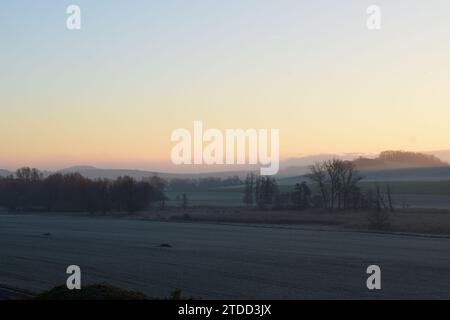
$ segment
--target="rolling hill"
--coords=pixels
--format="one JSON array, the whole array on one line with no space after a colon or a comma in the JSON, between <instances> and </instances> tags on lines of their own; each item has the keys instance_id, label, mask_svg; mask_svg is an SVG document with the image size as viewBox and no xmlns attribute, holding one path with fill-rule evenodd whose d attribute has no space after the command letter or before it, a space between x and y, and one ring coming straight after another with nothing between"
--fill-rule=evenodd
<instances>
[{"instance_id":1,"label":"rolling hill","mask_svg":"<svg viewBox=\"0 0 450 320\"><path fill-rule=\"evenodd\" d=\"M5 177L12 174L13 173L7 170L0 169L0 177Z\"/></svg>"}]
</instances>

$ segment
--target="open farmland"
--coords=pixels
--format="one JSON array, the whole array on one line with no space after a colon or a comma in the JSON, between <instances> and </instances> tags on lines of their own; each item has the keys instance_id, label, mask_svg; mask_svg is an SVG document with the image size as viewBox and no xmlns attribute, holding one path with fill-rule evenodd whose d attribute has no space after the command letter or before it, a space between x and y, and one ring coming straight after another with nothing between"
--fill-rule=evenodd
<instances>
[{"instance_id":1,"label":"open farmland","mask_svg":"<svg viewBox=\"0 0 450 320\"><path fill-rule=\"evenodd\" d=\"M303 229L291 227L232 225L162 222L123 219L29 215L0 215L0 283L9 287L40 291L65 283L67 265L76 264L81 267L83 284L102 282L142 291L151 296L166 296L176 288L182 288L184 295L214 299L242 299L403 298L408 299L427 298L450 299L450 238L439 238ZM372 292L366 289L366 267L372 264L380 265L382 272L382 291ZM164 243L172 247L160 247Z\"/></svg>"},{"instance_id":2,"label":"open farmland","mask_svg":"<svg viewBox=\"0 0 450 320\"><path fill-rule=\"evenodd\" d=\"M407 207L408 208L437 208L441 209L450 208L450 181L368 181L363 180L360 184L363 190L373 189L377 185L383 188L389 185L394 196L395 205L399 208ZM208 190L169 191L167 194L170 200L168 203L175 206L181 206L181 196L184 192L187 195L190 205L195 206L236 207L243 206L243 186L229 187L215 188ZM279 187L280 191L292 191L295 184L286 184L282 179Z\"/></svg>"}]
</instances>

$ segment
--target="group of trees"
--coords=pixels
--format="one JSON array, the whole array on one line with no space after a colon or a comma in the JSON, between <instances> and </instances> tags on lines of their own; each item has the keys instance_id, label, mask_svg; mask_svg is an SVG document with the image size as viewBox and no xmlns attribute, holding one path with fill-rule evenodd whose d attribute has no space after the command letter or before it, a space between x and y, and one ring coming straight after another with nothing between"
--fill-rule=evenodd
<instances>
[{"instance_id":1,"label":"group of trees","mask_svg":"<svg viewBox=\"0 0 450 320\"><path fill-rule=\"evenodd\" d=\"M252 173L247 175L247 177L244 182L244 195L243 200L246 206L250 208L255 207L262 209L272 208L275 209L294 209L303 210L311 207L313 203L313 195L312 191L305 181L295 185L294 189L291 191L282 192L278 186L275 179L269 177L259 176Z\"/></svg>"},{"instance_id":2,"label":"group of trees","mask_svg":"<svg viewBox=\"0 0 450 320\"><path fill-rule=\"evenodd\" d=\"M302 210L312 207L319 207L332 210L335 209L343 209L356 208L361 201L362 197L361 190L357 185L361 178L357 173L354 166L351 162L334 159L326 162L316 164L310 168L311 173L306 176L317 190L317 194L313 194L313 192L306 182L296 184L292 191L284 192L280 192L276 184L275 180L267 177L257 177L253 174L249 174L245 180L244 193L244 202L247 206L251 206L255 203L258 207L262 207L270 205L277 209L281 209L290 208ZM265 191L267 187L269 191ZM263 198L260 194L264 194Z\"/></svg>"},{"instance_id":3,"label":"group of trees","mask_svg":"<svg viewBox=\"0 0 450 320\"><path fill-rule=\"evenodd\" d=\"M273 205L275 198L278 193L278 187L275 180L269 177L265 176L257 176L252 173L246 177L244 184L244 202L247 207L252 207L255 205L259 208L264 208Z\"/></svg>"},{"instance_id":4,"label":"group of trees","mask_svg":"<svg viewBox=\"0 0 450 320\"><path fill-rule=\"evenodd\" d=\"M437 157L433 155L413 152L399 151L385 151L381 152L378 158L383 161L390 162L395 162L404 163L412 165L433 165L437 166L448 165L448 164Z\"/></svg>"},{"instance_id":5,"label":"group of trees","mask_svg":"<svg viewBox=\"0 0 450 320\"><path fill-rule=\"evenodd\" d=\"M0 178L0 205L11 211L26 211L35 210L52 212L59 211L100 213L105 214L112 212L123 212L132 213L147 208L152 202L165 200L164 182L157 177L141 181L126 176L113 180L103 179L91 180L77 173L64 174L56 173L44 178L42 174L37 169L23 168L16 171L15 175L11 175L5 178Z\"/></svg>"},{"instance_id":6,"label":"group of trees","mask_svg":"<svg viewBox=\"0 0 450 320\"><path fill-rule=\"evenodd\" d=\"M78 173L61 174L57 173L45 177L37 169L23 168L11 175L0 179L0 206L12 211L45 211L50 212L65 211L99 213L122 212L133 213L148 208L153 202L160 202L163 209L167 199L164 193L167 186L173 190L179 188L185 189L187 185L197 189L202 188L206 189L227 185L237 185L242 183L238 177L226 178L175 179L168 182L158 177L145 178L139 181L127 176L121 177L114 180L104 179L89 179ZM378 212L395 210L389 185L383 188L378 185L373 189L362 190L359 184L361 179L353 162L333 159L310 166L310 173L305 176L309 184L305 181L295 185L293 189L279 188L275 179L267 176L259 176L252 173L247 176L244 182L244 194L243 201L248 208L271 209L287 209L304 210L310 208L319 208L329 210L372 209ZM188 203L187 196L184 192L181 206L186 210Z\"/></svg>"},{"instance_id":7,"label":"group of trees","mask_svg":"<svg viewBox=\"0 0 450 320\"><path fill-rule=\"evenodd\" d=\"M359 185L362 178L358 173L353 162L335 159L316 164L310 167L310 173L305 176L310 182L310 186L306 181L296 184L293 190L281 192L277 185L275 180L271 178L257 176L253 174L249 174L244 182L244 196L243 200L247 207L251 207L281 209L291 209L304 210L310 208L319 208L328 210L371 209L376 209L376 211L393 211L394 209L391 193L389 186L384 189L377 185L375 190L367 190L363 191Z\"/></svg>"},{"instance_id":8,"label":"group of trees","mask_svg":"<svg viewBox=\"0 0 450 320\"><path fill-rule=\"evenodd\" d=\"M298 210L304 210L312 207L314 202L312 196L312 192L306 182L302 182L295 185L294 190L290 192L282 192L278 193L275 197L275 204L274 208L279 209L290 209L290 208Z\"/></svg>"},{"instance_id":9,"label":"group of trees","mask_svg":"<svg viewBox=\"0 0 450 320\"><path fill-rule=\"evenodd\" d=\"M256 207L260 209L270 208L281 209L285 209L292 208L301 210L309 208L311 205L311 200L312 192L308 185L304 182L295 186L293 192L280 192L280 190L275 179L265 176L258 176L250 172L247 176L244 182L244 196L243 201L247 207Z\"/></svg>"},{"instance_id":10,"label":"group of trees","mask_svg":"<svg viewBox=\"0 0 450 320\"><path fill-rule=\"evenodd\" d=\"M337 159L334 159L315 164L310 168L310 172L307 176L318 188L322 206L326 209L334 210L335 209L354 209L361 205L362 197L361 190L358 185L359 181L362 179L357 172L353 163L348 161L344 161Z\"/></svg>"},{"instance_id":11,"label":"group of trees","mask_svg":"<svg viewBox=\"0 0 450 320\"><path fill-rule=\"evenodd\" d=\"M444 166L449 165L437 157L433 155L413 152L399 151L385 151L380 153L378 157L372 159L361 157L352 161L359 169L372 168L395 167L401 167L408 166L406 167L437 166Z\"/></svg>"},{"instance_id":12,"label":"group of trees","mask_svg":"<svg viewBox=\"0 0 450 320\"><path fill-rule=\"evenodd\" d=\"M363 191L359 185L362 178L355 168L355 163L336 159L335 159L316 164L310 167L310 172L307 176L315 185L320 196L320 201L316 202L322 207L329 210L339 209L375 209L379 211L385 210L394 211L391 191L388 185L383 189L378 185L375 186L375 190L371 189Z\"/></svg>"}]
</instances>

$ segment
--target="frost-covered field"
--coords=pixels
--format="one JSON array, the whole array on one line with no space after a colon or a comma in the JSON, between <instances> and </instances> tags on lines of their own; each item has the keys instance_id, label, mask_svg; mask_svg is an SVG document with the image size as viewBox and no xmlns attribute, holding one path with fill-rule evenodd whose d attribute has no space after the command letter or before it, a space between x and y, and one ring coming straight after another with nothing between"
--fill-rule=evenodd
<instances>
[{"instance_id":1,"label":"frost-covered field","mask_svg":"<svg viewBox=\"0 0 450 320\"><path fill-rule=\"evenodd\" d=\"M40 216L36 215L0 215L0 284L39 291L65 282L67 265L76 264L82 268L82 283L105 282L142 291L153 296L166 296L175 288L181 288L184 295L212 298L251 299L358 298L450 298L450 239L373 234L353 232L309 230L298 227L282 227L159 222L105 218ZM366 267L371 264L380 264L382 272L382 291L370 293L366 288ZM168 243L172 247L160 247Z\"/></svg>"}]
</instances>

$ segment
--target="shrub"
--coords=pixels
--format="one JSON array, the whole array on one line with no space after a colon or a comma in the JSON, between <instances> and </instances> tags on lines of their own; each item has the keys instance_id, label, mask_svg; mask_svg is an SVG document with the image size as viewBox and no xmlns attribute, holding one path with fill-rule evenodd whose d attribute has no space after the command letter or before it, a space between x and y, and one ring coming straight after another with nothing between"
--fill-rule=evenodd
<instances>
[{"instance_id":1,"label":"shrub","mask_svg":"<svg viewBox=\"0 0 450 320\"><path fill-rule=\"evenodd\" d=\"M50 290L43 292L35 297L36 300L145 300L149 298L146 295L140 292L127 290L105 284L94 284L83 287L82 290L70 290L64 285L58 286Z\"/></svg>"}]
</instances>

